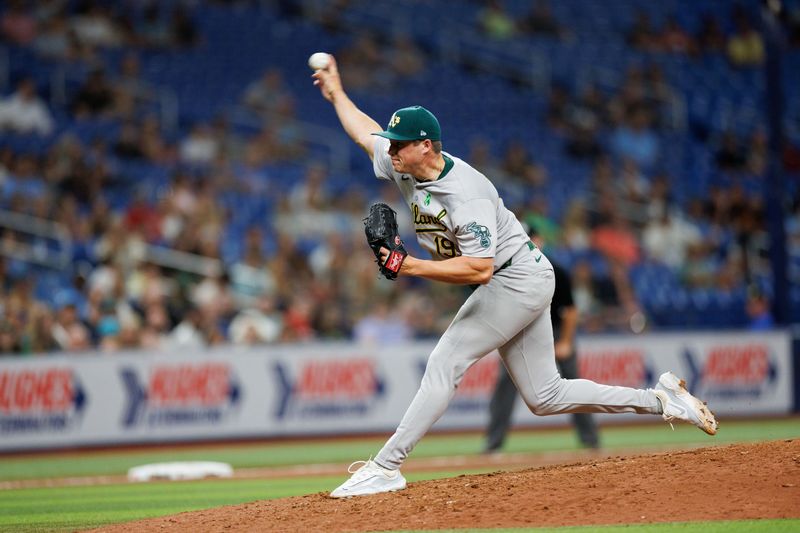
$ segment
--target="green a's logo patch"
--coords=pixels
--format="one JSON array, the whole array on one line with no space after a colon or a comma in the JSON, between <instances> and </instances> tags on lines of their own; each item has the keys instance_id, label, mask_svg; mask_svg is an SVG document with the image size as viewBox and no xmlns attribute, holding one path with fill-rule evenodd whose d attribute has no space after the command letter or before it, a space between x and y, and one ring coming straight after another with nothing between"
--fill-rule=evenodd
<instances>
[{"instance_id":1,"label":"green a's logo patch","mask_svg":"<svg viewBox=\"0 0 800 533\"><path fill-rule=\"evenodd\" d=\"M400 122L401 118L395 114L393 114L389 122L388 128L386 129L390 129L396 126Z\"/></svg>"},{"instance_id":2,"label":"green a's logo patch","mask_svg":"<svg viewBox=\"0 0 800 533\"><path fill-rule=\"evenodd\" d=\"M423 202L426 207L430 205L431 198L431 194L428 192L425 197L424 202Z\"/></svg>"},{"instance_id":3,"label":"green a's logo patch","mask_svg":"<svg viewBox=\"0 0 800 533\"><path fill-rule=\"evenodd\" d=\"M488 248L491 244L491 234L486 226L480 225L473 221L466 226L466 230L471 231L479 241L480 245L484 248Z\"/></svg>"}]
</instances>

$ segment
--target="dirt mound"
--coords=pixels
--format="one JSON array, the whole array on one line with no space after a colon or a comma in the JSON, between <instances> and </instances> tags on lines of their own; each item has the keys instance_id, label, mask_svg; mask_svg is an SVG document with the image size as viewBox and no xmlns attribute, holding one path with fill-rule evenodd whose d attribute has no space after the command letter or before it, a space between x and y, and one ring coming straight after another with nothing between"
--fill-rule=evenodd
<instances>
[{"instance_id":1,"label":"dirt mound","mask_svg":"<svg viewBox=\"0 0 800 533\"><path fill-rule=\"evenodd\" d=\"M735 519L778 518L800 518L800 439L704 448L688 451L612 458L509 472L501 472L411 483L405 491L336 501L322 493L306 496L264 501L182 514L103 528L97 531L117 532L130 531L255 531L318 532L373 531L400 529L529 527Z\"/></svg>"}]
</instances>

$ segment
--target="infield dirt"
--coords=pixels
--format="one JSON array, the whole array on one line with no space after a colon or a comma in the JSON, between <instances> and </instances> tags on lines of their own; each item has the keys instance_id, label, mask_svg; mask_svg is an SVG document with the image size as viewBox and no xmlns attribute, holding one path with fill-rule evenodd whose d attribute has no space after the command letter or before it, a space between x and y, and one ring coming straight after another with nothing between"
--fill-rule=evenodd
<instances>
[{"instance_id":1,"label":"infield dirt","mask_svg":"<svg viewBox=\"0 0 800 533\"><path fill-rule=\"evenodd\" d=\"M800 439L713 447L685 451L614 457L507 472L500 472L410 483L407 489L400 492L340 500L331 499L324 493L217 508L105 527L94 531L110 532L201 531L361 532L365 531L467 528L531 527L777 518L800 518Z\"/></svg>"}]
</instances>

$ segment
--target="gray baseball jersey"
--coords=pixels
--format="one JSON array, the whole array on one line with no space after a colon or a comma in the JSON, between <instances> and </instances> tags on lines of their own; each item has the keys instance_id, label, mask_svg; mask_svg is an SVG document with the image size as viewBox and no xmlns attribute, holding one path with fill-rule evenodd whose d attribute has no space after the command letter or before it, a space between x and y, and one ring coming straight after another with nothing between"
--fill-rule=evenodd
<instances>
[{"instance_id":1,"label":"gray baseball jersey","mask_svg":"<svg viewBox=\"0 0 800 533\"><path fill-rule=\"evenodd\" d=\"M395 181L411 210L418 242L436 259L442 260L462 255L473 257L494 257L495 273L487 284L479 286L467 299L431 353L418 391L395 432L375 458L376 464L389 469L398 469L416 444L444 412L465 372L483 356L497 349L524 401L533 412L542 415L577 412L615 412L660 413L660 405L653 391L603 385L581 379L567 380L561 378L556 367L552 326L549 309L555 286L553 267L540 250L528 248L529 241L521 225L504 205L495 188L485 176L457 157L444 153L445 169L437 181L417 182L413 176L394 172L388 152L389 140L375 138L373 165L377 177Z\"/></svg>"},{"instance_id":2,"label":"gray baseball jersey","mask_svg":"<svg viewBox=\"0 0 800 533\"><path fill-rule=\"evenodd\" d=\"M396 182L411 212L417 239L421 247L430 253L433 259L441 260L463 255L483 258L494 257L495 271L507 262L529 240L523 228L514 215L504 205L494 185L481 173L460 159L443 151L446 163L444 176L435 181L418 182L411 175L394 172L388 152L389 140L377 136L374 149L373 165L376 177Z\"/></svg>"}]
</instances>

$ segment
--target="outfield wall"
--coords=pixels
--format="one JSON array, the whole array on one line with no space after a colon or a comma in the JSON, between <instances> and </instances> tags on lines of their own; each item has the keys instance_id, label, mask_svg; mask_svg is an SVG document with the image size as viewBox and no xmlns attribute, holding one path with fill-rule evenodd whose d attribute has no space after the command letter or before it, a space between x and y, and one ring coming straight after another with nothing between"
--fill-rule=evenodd
<instances>
[{"instance_id":1,"label":"outfield wall","mask_svg":"<svg viewBox=\"0 0 800 533\"><path fill-rule=\"evenodd\" d=\"M292 345L255 348L228 347L198 352L65 355L0 359L0 451L96 445L261 437L392 432L416 392L432 343L418 343L380 348L345 343ZM795 389L789 333L779 332L753 334L720 332L613 336L585 336L578 339L582 377L600 382L642 388L652 386L660 373L669 369L686 379L691 390L706 400L720 418L753 415L780 415L793 411ZM499 358L493 353L469 369L447 412L435 428L479 429L486 423L488 402L498 370ZM519 425L568 424L568 416L536 417L519 404L513 419ZM613 415L631 420L639 415L625 415Z\"/></svg>"}]
</instances>

